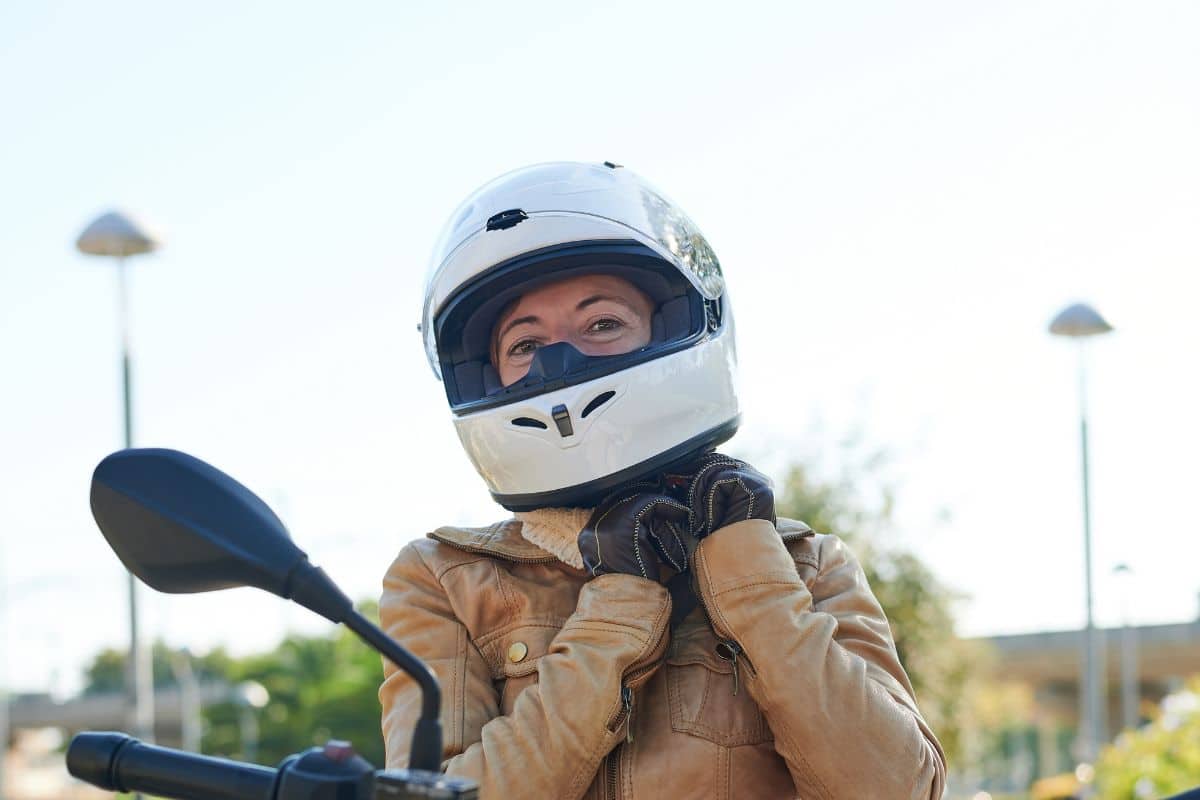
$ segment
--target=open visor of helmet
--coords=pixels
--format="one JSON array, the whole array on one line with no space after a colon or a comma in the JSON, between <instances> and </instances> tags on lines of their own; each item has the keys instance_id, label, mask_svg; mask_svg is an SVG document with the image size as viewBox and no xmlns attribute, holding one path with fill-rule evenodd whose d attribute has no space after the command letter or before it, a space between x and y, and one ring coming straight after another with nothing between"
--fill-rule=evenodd
<instances>
[{"instance_id":1,"label":"open visor of helmet","mask_svg":"<svg viewBox=\"0 0 1200 800\"><path fill-rule=\"evenodd\" d=\"M720 301L706 300L676 268L644 244L632 241L607 241L557 246L526 254L494 267L451 296L433 319L440 365L450 406L457 416L499 406L591 380L684 349L720 325ZM612 274L630 281L649 297L653 305L650 342L645 346L621 355L587 356L568 343L555 343L538 349L525 376L508 386L502 385L492 360L492 333L498 317L508 306L529 291L563 279L590 274Z\"/></svg>"}]
</instances>

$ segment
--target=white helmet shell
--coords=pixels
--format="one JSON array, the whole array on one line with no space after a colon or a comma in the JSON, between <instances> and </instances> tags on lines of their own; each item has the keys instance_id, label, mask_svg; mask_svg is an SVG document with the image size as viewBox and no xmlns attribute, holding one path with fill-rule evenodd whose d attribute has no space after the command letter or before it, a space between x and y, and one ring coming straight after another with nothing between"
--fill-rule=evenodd
<instances>
[{"instance_id":1,"label":"white helmet shell","mask_svg":"<svg viewBox=\"0 0 1200 800\"><path fill-rule=\"evenodd\" d=\"M457 432L467 454L498 503L512 510L595 503L606 491L712 448L735 433L739 420L734 378L736 360L732 319L719 262L702 234L682 211L638 176L616 165L562 162L530 166L494 179L469 197L451 218L437 244L428 275L421 331L432 368L445 382ZM610 271L632 280L651 296L656 308L652 344L628 355L587 358L565 344L540 349L548 362L510 386L500 386L486 346L499 308L531 287L563 276Z\"/></svg>"}]
</instances>

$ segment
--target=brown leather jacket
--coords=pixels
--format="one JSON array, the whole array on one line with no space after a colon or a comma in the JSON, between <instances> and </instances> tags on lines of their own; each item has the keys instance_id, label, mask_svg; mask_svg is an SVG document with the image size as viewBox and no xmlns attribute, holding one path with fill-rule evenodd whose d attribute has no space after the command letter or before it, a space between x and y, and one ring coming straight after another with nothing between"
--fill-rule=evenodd
<instances>
[{"instance_id":1,"label":"brown leather jacket","mask_svg":"<svg viewBox=\"0 0 1200 800\"><path fill-rule=\"evenodd\" d=\"M910 684L896 654L887 622L854 557L837 537L815 534L801 522L748 520L721 529L700 543L693 562L703 604L670 631L671 598L663 586L639 577L611 573L592 579L521 538L519 521L512 520L484 529L443 528L404 548L386 575L380 611L384 628L427 662L442 681L445 772L479 780L482 798L803 798L881 800L942 797L946 766L941 748L916 707ZM408 677L387 664L380 692L388 767L404 767L420 705L419 691Z\"/></svg>"}]
</instances>

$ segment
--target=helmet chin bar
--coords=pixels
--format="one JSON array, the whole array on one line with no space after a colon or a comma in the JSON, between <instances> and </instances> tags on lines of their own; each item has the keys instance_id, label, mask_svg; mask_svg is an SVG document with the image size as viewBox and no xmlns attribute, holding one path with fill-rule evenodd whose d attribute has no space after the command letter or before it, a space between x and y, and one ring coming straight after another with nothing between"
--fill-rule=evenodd
<instances>
[{"instance_id":1,"label":"helmet chin bar","mask_svg":"<svg viewBox=\"0 0 1200 800\"><path fill-rule=\"evenodd\" d=\"M507 510L517 512L550 507L578 507L589 508L596 505L608 494L622 485L637 481L657 481L661 475L675 467L682 467L711 451L732 437L740 425L741 417L739 415L726 422L656 456L628 468L586 483L545 492L507 495L492 493L493 499Z\"/></svg>"}]
</instances>

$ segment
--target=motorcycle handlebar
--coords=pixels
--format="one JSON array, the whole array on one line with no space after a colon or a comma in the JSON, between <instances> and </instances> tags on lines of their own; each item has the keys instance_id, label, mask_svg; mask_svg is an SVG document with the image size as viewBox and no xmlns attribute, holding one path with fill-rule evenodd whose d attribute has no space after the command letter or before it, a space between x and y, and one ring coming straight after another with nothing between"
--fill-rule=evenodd
<instances>
[{"instance_id":1,"label":"motorcycle handlebar","mask_svg":"<svg viewBox=\"0 0 1200 800\"><path fill-rule=\"evenodd\" d=\"M76 735L69 745L66 758L69 774L108 791L140 792L185 800L211 800L216 797L231 800L271 800L278 775L277 769L218 758L191 754L146 744L125 734L109 732L87 732Z\"/></svg>"}]
</instances>

